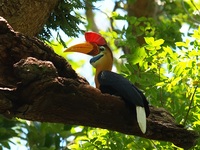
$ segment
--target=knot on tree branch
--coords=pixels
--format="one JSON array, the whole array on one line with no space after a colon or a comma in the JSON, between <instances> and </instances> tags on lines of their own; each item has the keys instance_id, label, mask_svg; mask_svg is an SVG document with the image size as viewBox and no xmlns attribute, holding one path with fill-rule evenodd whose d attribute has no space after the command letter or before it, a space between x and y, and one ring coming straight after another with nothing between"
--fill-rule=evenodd
<instances>
[{"instance_id":1,"label":"knot on tree branch","mask_svg":"<svg viewBox=\"0 0 200 150\"><path fill-rule=\"evenodd\" d=\"M58 74L57 70L53 64L52 62L48 61L42 61L32 57L27 57L26 59L22 59L18 62L14 64L14 72L17 77L19 77L19 78L23 84L26 83L26 84L32 81L36 80L40 80L44 78L53 78L58 76Z\"/></svg>"}]
</instances>

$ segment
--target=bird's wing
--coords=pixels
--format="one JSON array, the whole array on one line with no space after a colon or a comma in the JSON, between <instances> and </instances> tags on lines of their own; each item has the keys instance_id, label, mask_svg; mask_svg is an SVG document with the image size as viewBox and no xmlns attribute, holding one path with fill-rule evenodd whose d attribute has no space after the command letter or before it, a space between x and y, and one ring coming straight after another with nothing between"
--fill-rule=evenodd
<instances>
[{"instance_id":1,"label":"bird's wing","mask_svg":"<svg viewBox=\"0 0 200 150\"><path fill-rule=\"evenodd\" d=\"M146 99L142 92L137 88L128 80L120 75L110 71L101 71L98 76L98 80L100 84L100 89L103 93L107 93L120 96L121 97L127 102L133 104L137 106L141 106L144 107L143 97L146 101Z\"/></svg>"}]
</instances>

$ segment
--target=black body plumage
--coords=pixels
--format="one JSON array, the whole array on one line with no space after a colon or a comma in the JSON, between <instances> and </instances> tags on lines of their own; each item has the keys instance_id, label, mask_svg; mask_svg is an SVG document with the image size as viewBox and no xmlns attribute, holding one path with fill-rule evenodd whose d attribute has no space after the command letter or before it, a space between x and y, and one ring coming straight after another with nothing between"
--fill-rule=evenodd
<instances>
[{"instance_id":1,"label":"black body plumage","mask_svg":"<svg viewBox=\"0 0 200 150\"><path fill-rule=\"evenodd\" d=\"M113 72L109 71L101 71L98 76L98 80L100 84L100 89L102 93L108 93L112 95L120 96L126 103L131 105L134 106L140 106L145 108L145 112L147 117L150 113L150 112L147 99L146 98L142 92L128 80L122 76Z\"/></svg>"}]
</instances>

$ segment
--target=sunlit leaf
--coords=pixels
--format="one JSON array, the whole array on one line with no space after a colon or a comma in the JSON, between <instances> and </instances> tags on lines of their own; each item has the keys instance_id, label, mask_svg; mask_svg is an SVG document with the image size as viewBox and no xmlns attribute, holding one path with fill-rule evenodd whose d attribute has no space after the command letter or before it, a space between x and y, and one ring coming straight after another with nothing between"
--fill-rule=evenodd
<instances>
[{"instance_id":1,"label":"sunlit leaf","mask_svg":"<svg viewBox=\"0 0 200 150\"><path fill-rule=\"evenodd\" d=\"M182 47L180 46L184 47L188 47L190 42L190 40L188 39L186 39L186 42L178 42L174 43L177 45L175 46L179 46Z\"/></svg>"},{"instance_id":2,"label":"sunlit leaf","mask_svg":"<svg viewBox=\"0 0 200 150\"><path fill-rule=\"evenodd\" d=\"M153 45L155 46L159 46L163 44L164 42L164 40L163 39L159 39L159 40L154 41Z\"/></svg>"},{"instance_id":3,"label":"sunlit leaf","mask_svg":"<svg viewBox=\"0 0 200 150\"><path fill-rule=\"evenodd\" d=\"M136 64L140 62L140 61L144 61L142 60L146 57L146 53L144 48L142 47L143 48L139 48L135 49L135 50L132 56L131 55L131 60L129 60L133 63L131 64Z\"/></svg>"},{"instance_id":4,"label":"sunlit leaf","mask_svg":"<svg viewBox=\"0 0 200 150\"><path fill-rule=\"evenodd\" d=\"M192 36L193 37L197 39L198 40L200 40L200 27L199 25L198 30L194 30L194 32Z\"/></svg>"},{"instance_id":5,"label":"sunlit leaf","mask_svg":"<svg viewBox=\"0 0 200 150\"><path fill-rule=\"evenodd\" d=\"M174 74L175 72L176 76L180 76L181 74L187 66L186 67L187 63L188 62L179 62L176 66L174 70Z\"/></svg>"},{"instance_id":6,"label":"sunlit leaf","mask_svg":"<svg viewBox=\"0 0 200 150\"><path fill-rule=\"evenodd\" d=\"M157 87L161 87L165 85L165 82L160 82L156 84Z\"/></svg>"},{"instance_id":7,"label":"sunlit leaf","mask_svg":"<svg viewBox=\"0 0 200 150\"><path fill-rule=\"evenodd\" d=\"M145 41L148 45L153 45L154 42L154 38L152 37L144 37Z\"/></svg>"}]
</instances>

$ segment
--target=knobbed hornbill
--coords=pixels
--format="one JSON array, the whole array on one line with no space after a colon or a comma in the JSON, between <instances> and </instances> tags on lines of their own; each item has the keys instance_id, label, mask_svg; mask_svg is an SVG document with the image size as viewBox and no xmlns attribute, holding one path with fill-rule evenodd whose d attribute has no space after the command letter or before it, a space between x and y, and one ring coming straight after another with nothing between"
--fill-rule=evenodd
<instances>
[{"instance_id":1,"label":"knobbed hornbill","mask_svg":"<svg viewBox=\"0 0 200 150\"><path fill-rule=\"evenodd\" d=\"M100 34L93 32L86 32L85 35L86 42L84 43L78 44L68 48L63 52L77 52L84 53L89 55L94 56L91 60L90 58L90 63L95 69L96 67L95 81L96 87L100 89L102 93L108 93L114 95L120 96L126 103L132 106L133 106L136 118L139 126L142 132L145 133L146 131L146 118L150 113L148 103L143 93L128 80L120 75L113 72L111 72L113 63L113 55L111 50L108 46L106 41Z\"/></svg>"}]
</instances>

